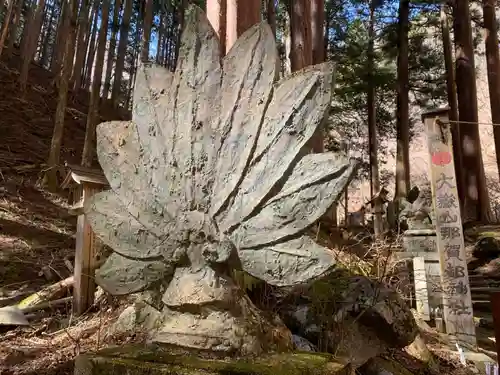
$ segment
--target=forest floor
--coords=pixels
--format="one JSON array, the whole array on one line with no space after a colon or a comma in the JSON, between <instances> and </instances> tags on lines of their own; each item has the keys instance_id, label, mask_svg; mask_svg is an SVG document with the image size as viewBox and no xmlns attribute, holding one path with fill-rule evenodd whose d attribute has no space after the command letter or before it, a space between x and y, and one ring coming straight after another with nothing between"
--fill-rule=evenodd
<instances>
[{"instance_id":1,"label":"forest floor","mask_svg":"<svg viewBox=\"0 0 500 375\"><path fill-rule=\"evenodd\" d=\"M67 263L71 264L74 258L76 218L68 213L67 198L64 193L51 194L42 187L41 180L45 169L44 162L48 155L57 100L57 91L53 84L53 77L42 68L33 66L30 73L30 81L26 93L21 94L17 83L19 62L14 55L8 66L0 63L0 302L37 291L42 287L72 275ZM73 374L73 358L80 353L93 351L128 339L120 337L106 336L106 328L114 321L121 311L120 301L99 298L99 303L78 319L71 314L71 305L66 305L36 313L30 326L11 329L0 326L0 375L53 374ZM61 159L70 163L79 163L84 139L88 96L81 93L69 95ZM457 356L445 350L442 342L427 333L430 347L438 357L440 365L440 374L470 374L469 370L457 365ZM400 351L391 354L395 358L417 374L435 374L426 370L426 365ZM113 111L104 109L104 119L119 118Z\"/></svg>"},{"instance_id":2,"label":"forest floor","mask_svg":"<svg viewBox=\"0 0 500 375\"><path fill-rule=\"evenodd\" d=\"M70 276L71 272L66 263L72 264L74 258L76 217L69 215L66 193L52 194L43 188L41 183L49 150L57 104L57 92L52 75L40 66L32 65L30 69L30 79L25 93L21 93L18 82L20 61L15 54L8 64L0 61L0 296L0 302L35 292L44 286ZM0 326L0 374L66 374L73 373L73 358L78 353L103 347L108 341L101 332L109 321L119 313L106 303L102 306L95 306L78 319L72 317L70 305L39 313L32 326L10 330ZM61 161L79 164L85 133L88 94L81 92L69 94L61 156ZM100 113L104 120L119 119L120 115L104 105Z\"/></svg>"}]
</instances>

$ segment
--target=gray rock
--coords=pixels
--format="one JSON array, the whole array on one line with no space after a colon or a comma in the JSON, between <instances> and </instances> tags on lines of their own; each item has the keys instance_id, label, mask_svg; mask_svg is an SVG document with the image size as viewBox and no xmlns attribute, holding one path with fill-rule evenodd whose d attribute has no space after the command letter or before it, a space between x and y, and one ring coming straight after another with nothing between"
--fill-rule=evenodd
<instances>
[{"instance_id":1,"label":"gray rock","mask_svg":"<svg viewBox=\"0 0 500 375\"><path fill-rule=\"evenodd\" d=\"M396 292L381 284L365 277L351 276L346 272L337 271L332 275L327 276L306 286L298 287L289 291L289 295L278 306L279 313L285 323L294 333L304 337L314 344L318 343L320 350L337 353L341 347L345 356L351 357L358 365L380 353L387 348L403 348L412 343L419 331L410 309ZM364 348L358 351L348 348Z\"/></svg>"},{"instance_id":2,"label":"gray rock","mask_svg":"<svg viewBox=\"0 0 500 375\"><path fill-rule=\"evenodd\" d=\"M309 341L303 337L293 334L292 337L292 342L294 346L295 350L309 352L317 352L317 349L315 345L314 345Z\"/></svg>"},{"instance_id":3,"label":"gray rock","mask_svg":"<svg viewBox=\"0 0 500 375\"><path fill-rule=\"evenodd\" d=\"M171 275L172 267L166 263L160 260L150 261L142 261L130 259L122 256L117 253L112 253L102 266L96 272L96 282L107 292L116 295L125 295L141 291L166 278Z\"/></svg>"},{"instance_id":4,"label":"gray rock","mask_svg":"<svg viewBox=\"0 0 500 375\"><path fill-rule=\"evenodd\" d=\"M173 74L165 68L146 63L139 65L134 92L133 121L102 123L97 130L97 151L99 160L112 190L94 195L84 208L94 230L114 252L96 273L96 281L111 294L130 294L148 290L163 291L162 300L150 305L161 313L150 333L159 342L204 350L252 354L278 347L291 348L291 335L281 321L257 309L228 275L234 270L242 270L272 285L287 286L303 283L329 273L336 267L332 252L304 235L304 230L316 222L336 201L354 174L357 163L338 153L309 154L309 141L323 124L329 112L333 80L333 65L329 63L313 66L275 83L277 54L275 39L266 21L254 26L242 35L221 62L218 37L202 11L193 5L181 39L177 69Z\"/></svg>"},{"instance_id":5,"label":"gray rock","mask_svg":"<svg viewBox=\"0 0 500 375\"><path fill-rule=\"evenodd\" d=\"M162 318L162 313L146 303L137 302L132 305L127 307L119 316L106 332L108 335L121 334L125 333L130 334L140 332L146 333L155 330L161 322Z\"/></svg>"}]
</instances>

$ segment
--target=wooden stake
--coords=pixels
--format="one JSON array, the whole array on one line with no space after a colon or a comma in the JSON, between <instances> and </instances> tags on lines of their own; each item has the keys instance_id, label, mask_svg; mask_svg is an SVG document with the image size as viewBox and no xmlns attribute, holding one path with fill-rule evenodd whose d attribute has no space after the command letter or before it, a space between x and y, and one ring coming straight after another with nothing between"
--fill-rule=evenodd
<instances>
[{"instance_id":1,"label":"wooden stake","mask_svg":"<svg viewBox=\"0 0 500 375\"><path fill-rule=\"evenodd\" d=\"M475 328L473 318L473 313L465 250L459 198L458 194L452 147L452 139L448 114L449 109L440 109L422 115L428 140L428 144L430 156L430 175L434 212L434 219L436 226L438 251L440 256L441 282L444 304L444 317L448 334L456 335L459 340L476 346Z\"/></svg>"},{"instance_id":2,"label":"wooden stake","mask_svg":"<svg viewBox=\"0 0 500 375\"><path fill-rule=\"evenodd\" d=\"M74 273L74 283L73 303L74 313L78 315L82 314L93 304L95 291L96 287L94 279L94 275L96 258L94 242L95 242L95 236L84 214L82 214L78 216L77 222L76 247ZM91 184L83 183L83 201L88 200L92 195L101 190L100 186L94 186Z\"/></svg>"}]
</instances>

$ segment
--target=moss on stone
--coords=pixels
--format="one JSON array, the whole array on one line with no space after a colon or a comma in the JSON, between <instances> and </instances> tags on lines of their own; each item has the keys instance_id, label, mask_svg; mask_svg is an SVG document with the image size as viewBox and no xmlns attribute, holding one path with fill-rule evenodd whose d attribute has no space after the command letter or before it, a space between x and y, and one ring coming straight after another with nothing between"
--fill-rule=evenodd
<instances>
[{"instance_id":1,"label":"moss on stone","mask_svg":"<svg viewBox=\"0 0 500 375\"><path fill-rule=\"evenodd\" d=\"M327 354L315 353L288 353L272 354L256 358L240 359L215 359L201 358L193 354L174 354L162 348L152 346L142 347L132 345L123 347L106 349L96 354L90 354L79 356L75 363L75 375L82 375L213 375L328 375L343 375L347 373L346 364Z\"/></svg>"}]
</instances>

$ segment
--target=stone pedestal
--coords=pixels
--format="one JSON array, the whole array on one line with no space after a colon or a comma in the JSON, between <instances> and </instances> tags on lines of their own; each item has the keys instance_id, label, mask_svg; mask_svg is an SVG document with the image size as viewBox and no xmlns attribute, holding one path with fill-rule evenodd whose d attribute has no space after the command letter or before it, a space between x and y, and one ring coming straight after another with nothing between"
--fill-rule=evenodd
<instances>
[{"instance_id":1,"label":"stone pedestal","mask_svg":"<svg viewBox=\"0 0 500 375\"><path fill-rule=\"evenodd\" d=\"M87 354L78 356L75 361L75 375L177 375L263 375L348 375L350 371L349 365L339 362L332 355L316 353L286 353L269 355L246 359L204 359L202 355L174 353L160 347L123 346L123 347L106 349L95 354Z\"/></svg>"},{"instance_id":2,"label":"stone pedestal","mask_svg":"<svg viewBox=\"0 0 500 375\"><path fill-rule=\"evenodd\" d=\"M440 274L439 254L437 250L436 237L436 231L433 229L410 229L405 232L403 238L403 244L404 252L396 254L399 259L412 259L418 257L424 258L425 272L426 279L418 281L427 283L428 306L431 312L438 307L442 308L442 298Z\"/></svg>"}]
</instances>

